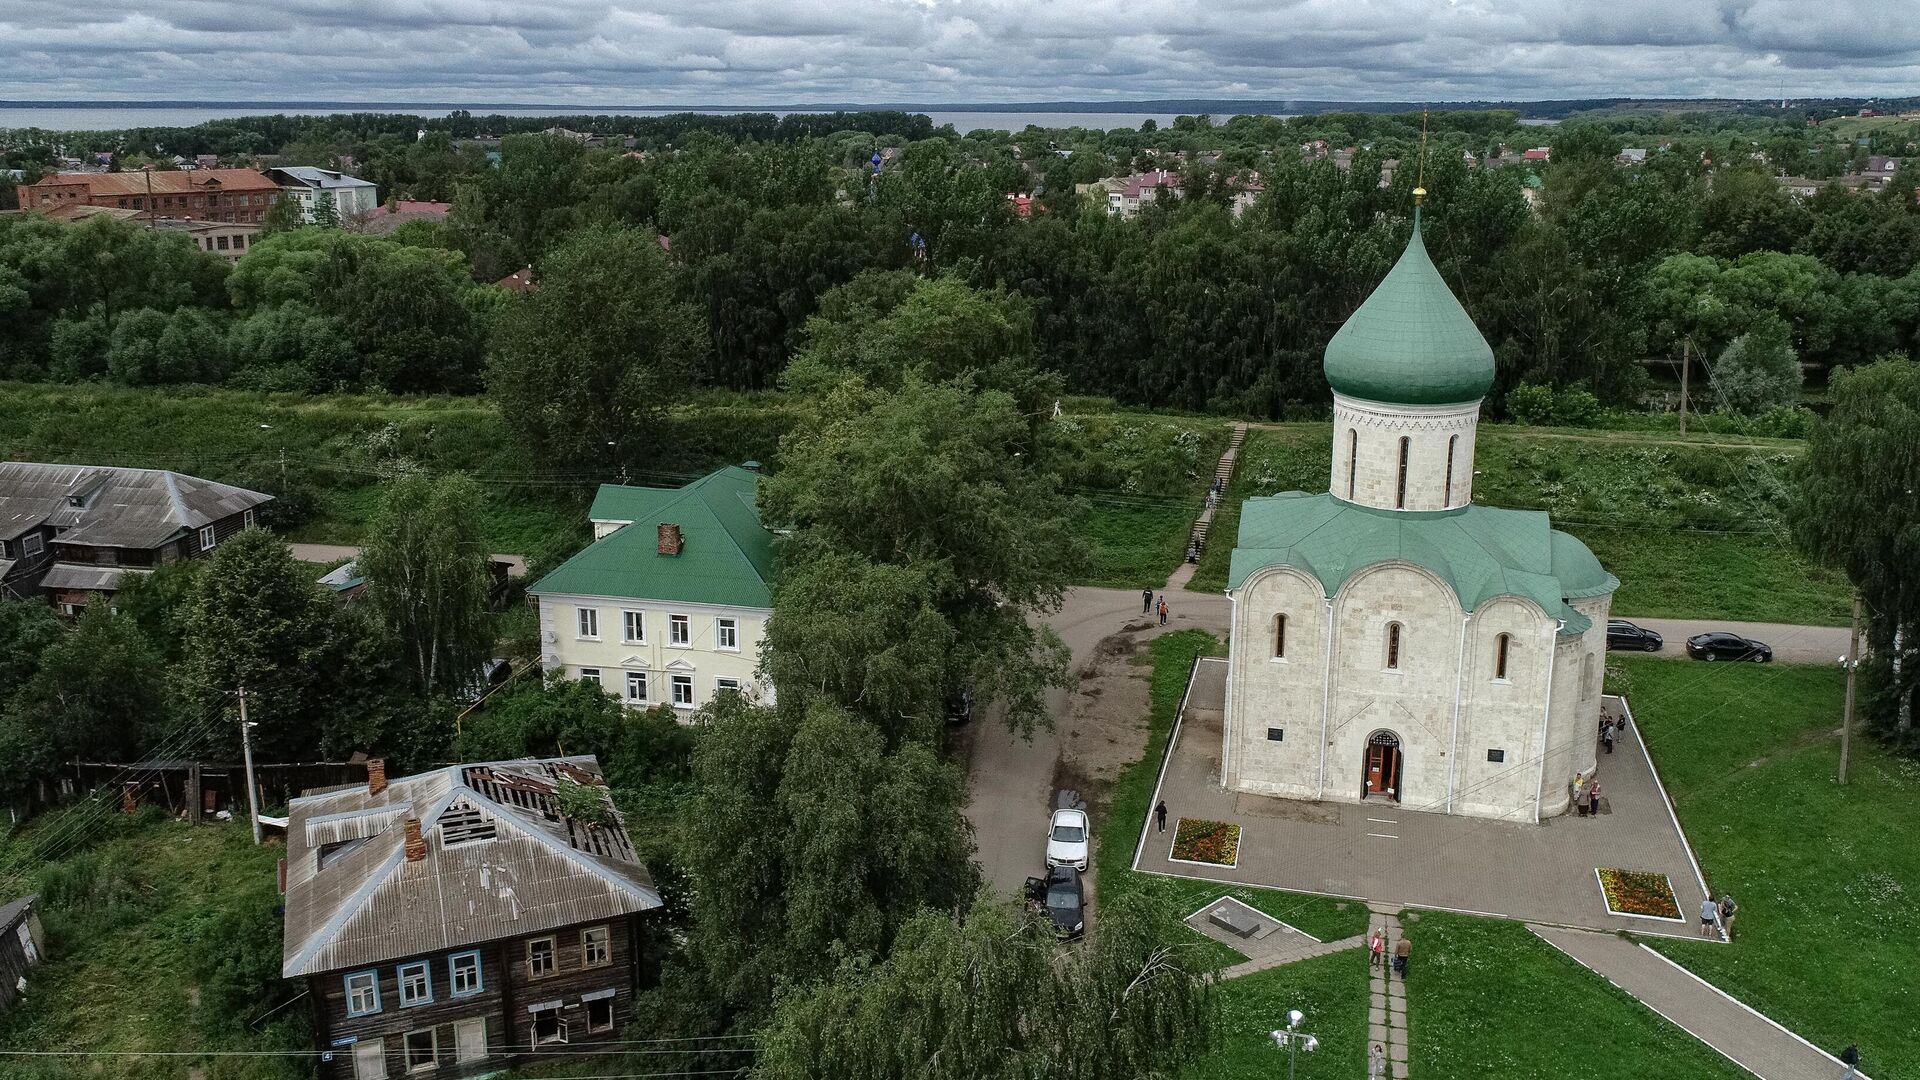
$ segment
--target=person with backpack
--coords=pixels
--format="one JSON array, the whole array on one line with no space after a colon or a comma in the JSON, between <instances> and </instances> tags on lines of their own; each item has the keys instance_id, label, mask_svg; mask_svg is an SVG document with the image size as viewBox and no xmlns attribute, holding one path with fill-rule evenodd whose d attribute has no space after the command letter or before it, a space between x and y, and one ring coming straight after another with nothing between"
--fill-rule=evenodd
<instances>
[{"instance_id":1,"label":"person with backpack","mask_svg":"<svg viewBox=\"0 0 1920 1080\"><path fill-rule=\"evenodd\" d=\"M1860 1060L1860 1054L1856 1044L1849 1044L1842 1052L1839 1059L1846 1068L1841 1080L1851 1080L1858 1075Z\"/></svg>"}]
</instances>

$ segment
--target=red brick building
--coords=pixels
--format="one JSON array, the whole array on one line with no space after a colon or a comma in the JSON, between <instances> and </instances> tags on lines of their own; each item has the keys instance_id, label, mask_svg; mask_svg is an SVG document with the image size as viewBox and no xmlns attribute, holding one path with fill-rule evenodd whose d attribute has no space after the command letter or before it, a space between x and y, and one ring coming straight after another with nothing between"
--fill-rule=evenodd
<instances>
[{"instance_id":1,"label":"red brick building","mask_svg":"<svg viewBox=\"0 0 1920 1080\"><path fill-rule=\"evenodd\" d=\"M48 175L36 183L16 186L21 210L52 211L65 206L88 205L147 211L162 218L182 218L233 223L259 223L280 193L279 186L258 171L250 169L199 169L187 171L142 171L111 173L63 173Z\"/></svg>"}]
</instances>

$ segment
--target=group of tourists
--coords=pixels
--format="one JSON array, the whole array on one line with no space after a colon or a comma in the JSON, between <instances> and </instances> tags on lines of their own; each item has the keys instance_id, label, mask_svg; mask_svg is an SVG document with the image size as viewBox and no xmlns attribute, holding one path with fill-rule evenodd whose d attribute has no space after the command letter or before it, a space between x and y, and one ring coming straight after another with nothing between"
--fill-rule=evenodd
<instances>
[{"instance_id":1,"label":"group of tourists","mask_svg":"<svg viewBox=\"0 0 1920 1080\"><path fill-rule=\"evenodd\" d=\"M1702 937L1711 937L1722 934L1730 942L1732 923L1738 908L1730 894L1723 894L1717 901L1709 895L1703 900L1700 913L1700 931Z\"/></svg>"},{"instance_id":2,"label":"group of tourists","mask_svg":"<svg viewBox=\"0 0 1920 1080\"><path fill-rule=\"evenodd\" d=\"M1410 954L1410 944L1408 938L1403 934L1393 946L1391 970L1405 980L1407 973ZM1382 928L1374 928L1369 942L1370 967L1381 967L1386 961L1386 931Z\"/></svg>"},{"instance_id":3,"label":"group of tourists","mask_svg":"<svg viewBox=\"0 0 1920 1080\"><path fill-rule=\"evenodd\" d=\"M1589 777L1577 772L1572 779L1572 799L1579 817L1599 817L1600 810L1601 786L1597 776Z\"/></svg>"},{"instance_id":4,"label":"group of tourists","mask_svg":"<svg viewBox=\"0 0 1920 1080\"><path fill-rule=\"evenodd\" d=\"M1155 599L1155 593L1152 588L1142 589L1143 605L1142 614L1147 614L1157 611L1159 625L1164 626L1168 624L1169 608L1164 596L1160 596L1156 606Z\"/></svg>"}]
</instances>

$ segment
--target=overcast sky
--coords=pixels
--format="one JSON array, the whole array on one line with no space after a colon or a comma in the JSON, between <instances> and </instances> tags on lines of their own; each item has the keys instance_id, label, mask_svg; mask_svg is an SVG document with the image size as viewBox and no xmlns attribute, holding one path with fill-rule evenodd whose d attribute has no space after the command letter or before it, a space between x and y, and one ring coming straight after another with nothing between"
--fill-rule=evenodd
<instances>
[{"instance_id":1,"label":"overcast sky","mask_svg":"<svg viewBox=\"0 0 1920 1080\"><path fill-rule=\"evenodd\" d=\"M1625 96L1792 96L1920 93L1920 7L1912 0L1025 0L93 0L42 2L0 0L0 98L441 101L640 105L914 101L1027 101L1191 96L1379 100Z\"/></svg>"}]
</instances>

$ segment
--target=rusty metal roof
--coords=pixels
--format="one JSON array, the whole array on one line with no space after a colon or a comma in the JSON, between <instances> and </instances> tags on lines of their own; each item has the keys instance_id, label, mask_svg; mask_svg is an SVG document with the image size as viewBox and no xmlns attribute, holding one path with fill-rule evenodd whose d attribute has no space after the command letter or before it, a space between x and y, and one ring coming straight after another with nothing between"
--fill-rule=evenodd
<instances>
[{"instance_id":1,"label":"rusty metal roof","mask_svg":"<svg viewBox=\"0 0 1920 1080\"><path fill-rule=\"evenodd\" d=\"M289 810L283 976L289 977L358 967L657 908L662 901L608 799L613 825L597 825L563 815L554 792L562 779L601 783L597 759L585 756L458 765L394 780L377 796L364 785L294 799ZM414 863L405 858L406 821L419 820L427 855Z\"/></svg>"},{"instance_id":2,"label":"rusty metal roof","mask_svg":"<svg viewBox=\"0 0 1920 1080\"><path fill-rule=\"evenodd\" d=\"M268 495L175 472L161 470L0 461L0 539L11 538L44 523L54 526L60 543L139 549L158 547L186 530L194 530L271 501Z\"/></svg>"}]
</instances>

